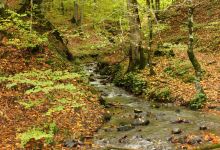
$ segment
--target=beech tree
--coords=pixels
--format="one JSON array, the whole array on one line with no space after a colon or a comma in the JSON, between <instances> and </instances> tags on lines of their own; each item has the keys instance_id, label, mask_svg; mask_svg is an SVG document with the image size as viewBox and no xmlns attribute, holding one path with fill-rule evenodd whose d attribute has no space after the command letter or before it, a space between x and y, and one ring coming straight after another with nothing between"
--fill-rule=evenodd
<instances>
[{"instance_id":1,"label":"beech tree","mask_svg":"<svg viewBox=\"0 0 220 150\"><path fill-rule=\"evenodd\" d=\"M81 26L82 16L82 10L79 5L79 1L77 0L75 1L74 2L74 8L73 12L74 10L73 16L71 20L71 22L79 26L80 24Z\"/></svg>"},{"instance_id":2,"label":"beech tree","mask_svg":"<svg viewBox=\"0 0 220 150\"><path fill-rule=\"evenodd\" d=\"M196 79L195 82L195 88L196 86L197 93L201 93L204 94L203 88L202 87L200 83L201 77L202 72L200 63L198 61L194 53L193 44L194 40L193 29L193 23L194 25L193 18L193 13L194 9L193 6L193 2L192 0L188 0L188 24L189 36L188 51L187 49L188 56L194 68L195 72Z\"/></svg>"},{"instance_id":3,"label":"beech tree","mask_svg":"<svg viewBox=\"0 0 220 150\"><path fill-rule=\"evenodd\" d=\"M144 68L144 63L145 65L144 58L144 54L143 50L141 46L142 46L141 29L141 25L140 20L138 6L137 0L127 0L128 16L129 20L130 34L129 32L130 42L129 59L129 64L128 71L132 71L139 67L140 69Z\"/></svg>"},{"instance_id":4,"label":"beech tree","mask_svg":"<svg viewBox=\"0 0 220 150\"><path fill-rule=\"evenodd\" d=\"M153 32L152 21L151 8L152 4L151 6L151 2L150 0L146 0L147 5L148 21L148 29L149 31L148 36L148 40L147 55L147 62L150 69L150 75L154 75L155 73L153 69L151 57L152 50L153 36Z\"/></svg>"}]
</instances>

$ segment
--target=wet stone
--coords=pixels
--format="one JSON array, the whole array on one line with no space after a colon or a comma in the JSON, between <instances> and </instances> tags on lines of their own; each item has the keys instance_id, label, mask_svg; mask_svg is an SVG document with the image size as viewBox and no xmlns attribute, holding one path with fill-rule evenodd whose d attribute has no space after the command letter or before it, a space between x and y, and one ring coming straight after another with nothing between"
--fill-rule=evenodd
<instances>
[{"instance_id":1,"label":"wet stone","mask_svg":"<svg viewBox=\"0 0 220 150\"><path fill-rule=\"evenodd\" d=\"M90 81L92 82L96 80L94 75L92 73L89 78L89 82Z\"/></svg>"},{"instance_id":2,"label":"wet stone","mask_svg":"<svg viewBox=\"0 0 220 150\"><path fill-rule=\"evenodd\" d=\"M82 144L82 143L76 140L72 139L66 139L68 140L64 140L64 147L73 148L73 147L77 147L77 146Z\"/></svg>"},{"instance_id":3,"label":"wet stone","mask_svg":"<svg viewBox=\"0 0 220 150\"><path fill-rule=\"evenodd\" d=\"M183 131L179 128L173 128L172 130L172 134L181 134L182 132Z\"/></svg>"},{"instance_id":4,"label":"wet stone","mask_svg":"<svg viewBox=\"0 0 220 150\"><path fill-rule=\"evenodd\" d=\"M180 113L181 112L180 109L176 109L175 111L176 113Z\"/></svg>"},{"instance_id":5,"label":"wet stone","mask_svg":"<svg viewBox=\"0 0 220 150\"><path fill-rule=\"evenodd\" d=\"M106 132L113 132L115 130L112 128L104 128L103 130Z\"/></svg>"},{"instance_id":6,"label":"wet stone","mask_svg":"<svg viewBox=\"0 0 220 150\"><path fill-rule=\"evenodd\" d=\"M149 124L150 122L150 121L144 118L136 118L132 123L133 126L145 126Z\"/></svg>"},{"instance_id":7,"label":"wet stone","mask_svg":"<svg viewBox=\"0 0 220 150\"><path fill-rule=\"evenodd\" d=\"M100 104L105 106L106 105L106 101L102 96L99 98L99 102Z\"/></svg>"},{"instance_id":8,"label":"wet stone","mask_svg":"<svg viewBox=\"0 0 220 150\"><path fill-rule=\"evenodd\" d=\"M135 127L130 124L126 125L122 125L118 127L117 126L117 131L128 131L134 129L134 128Z\"/></svg>"},{"instance_id":9,"label":"wet stone","mask_svg":"<svg viewBox=\"0 0 220 150\"><path fill-rule=\"evenodd\" d=\"M134 113L138 113L138 114L143 112L143 111L138 109L134 109Z\"/></svg>"},{"instance_id":10,"label":"wet stone","mask_svg":"<svg viewBox=\"0 0 220 150\"><path fill-rule=\"evenodd\" d=\"M203 125L202 125L198 128L201 130L207 130L209 128L207 126Z\"/></svg>"},{"instance_id":11,"label":"wet stone","mask_svg":"<svg viewBox=\"0 0 220 150\"><path fill-rule=\"evenodd\" d=\"M101 96L107 97L109 95L107 93L103 92L102 91Z\"/></svg>"},{"instance_id":12,"label":"wet stone","mask_svg":"<svg viewBox=\"0 0 220 150\"><path fill-rule=\"evenodd\" d=\"M187 143L191 145L200 144L201 143L203 139L199 136L195 136L191 137L190 140L189 138Z\"/></svg>"},{"instance_id":13,"label":"wet stone","mask_svg":"<svg viewBox=\"0 0 220 150\"><path fill-rule=\"evenodd\" d=\"M176 124L186 123L190 123L190 121L189 120L181 119L179 117L179 119L172 121L171 122L171 123Z\"/></svg>"}]
</instances>

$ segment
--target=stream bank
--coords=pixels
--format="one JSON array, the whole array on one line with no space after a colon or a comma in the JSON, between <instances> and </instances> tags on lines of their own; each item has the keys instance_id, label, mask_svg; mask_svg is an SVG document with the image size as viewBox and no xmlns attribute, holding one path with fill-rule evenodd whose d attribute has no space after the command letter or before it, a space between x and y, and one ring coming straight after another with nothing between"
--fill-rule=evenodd
<instances>
[{"instance_id":1,"label":"stream bank","mask_svg":"<svg viewBox=\"0 0 220 150\"><path fill-rule=\"evenodd\" d=\"M218 117L213 115L197 111L193 111L182 107L178 107L171 104L152 103L141 98L139 98L131 94L120 88L119 88L108 82L108 76L103 76L97 73L96 69L97 65L95 64L90 64L85 67L89 76L93 76L90 84L103 93L101 94L102 101L111 117L108 117L109 121L103 125L103 126L95 135L94 142L97 147L94 149L130 149L157 150L190 149L205 144L213 144L218 141L218 137L220 134L219 127L220 129L220 121Z\"/></svg>"}]
</instances>

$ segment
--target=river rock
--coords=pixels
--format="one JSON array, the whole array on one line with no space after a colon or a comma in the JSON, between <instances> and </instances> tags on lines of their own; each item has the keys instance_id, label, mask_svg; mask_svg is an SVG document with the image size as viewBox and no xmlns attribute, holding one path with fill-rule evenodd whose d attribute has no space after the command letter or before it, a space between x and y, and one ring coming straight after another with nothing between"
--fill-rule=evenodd
<instances>
[{"instance_id":1,"label":"river rock","mask_svg":"<svg viewBox=\"0 0 220 150\"><path fill-rule=\"evenodd\" d=\"M100 83L104 85L105 85L109 82L106 80L101 80Z\"/></svg>"},{"instance_id":2,"label":"river rock","mask_svg":"<svg viewBox=\"0 0 220 150\"><path fill-rule=\"evenodd\" d=\"M128 131L134 129L135 127L130 124L126 125L122 125L118 127L117 126L117 131Z\"/></svg>"},{"instance_id":3,"label":"river rock","mask_svg":"<svg viewBox=\"0 0 220 150\"><path fill-rule=\"evenodd\" d=\"M105 106L106 105L106 101L102 96L99 98L99 102L100 104Z\"/></svg>"},{"instance_id":4,"label":"river rock","mask_svg":"<svg viewBox=\"0 0 220 150\"><path fill-rule=\"evenodd\" d=\"M145 126L149 124L150 122L150 121L144 118L136 118L132 123L133 126Z\"/></svg>"},{"instance_id":5,"label":"river rock","mask_svg":"<svg viewBox=\"0 0 220 150\"><path fill-rule=\"evenodd\" d=\"M66 139L68 140L64 140L63 144L64 142L64 147L73 148L74 147L78 147L76 146L83 144L79 141L74 139Z\"/></svg>"},{"instance_id":6,"label":"river rock","mask_svg":"<svg viewBox=\"0 0 220 150\"><path fill-rule=\"evenodd\" d=\"M111 132L116 131L112 128L104 128L103 130L106 132Z\"/></svg>"},{"instance_id":7,"label":"river rock","mask_svg":"<svg viewBox=\"0 0 220 150\"><path fill-rule=\"evenodd\" d=\"M104 115L103 117L105 122L107 122L111 120L112 114L111 113L107 111Z\"/></svg>"},{"instance_id":8,"label":"river rock","mask_svg":"<svg viewBox=\"0 0 220 150\"><path fill-rule=\"evenodd\" d=\"M183 119L179 118L179 119L172 121L171 122L171 123L176 124L186 123L190 123L190 121L188 120Z\"/></svg>"},{"instance_id":9,"label":"river rock","mask_svg":"<svg viewBox=\"0 0 220 150\"><path fill-rule=\"evenodd\" d=\"M90 81L92 82L96 80L93 74L91 74L89 78L89 82Z\"/></svg>"},{"instance_id":10,"label":"river rock","mask_svg":"<svg viewBox=\"0 0 220 150\"><path fill-rule=\"evenodd\" d=\"M208 129L207 126L203 125L202 125L198 128L201 130L207 130Z\"/></svg>"},{"instance_id":11,"label":"river rock","mask_svg":"<svg viewBox=\"0 0 220 150\"><path fill-rule=\"evenodd\" d=\"M187 143L191 145L197 144L201 143L203 139L199 136L192 136L190 139L189 138Z\"/></svg>"},{"instance_id":12,"label":"river rock","mask_svg":"<svg viewBox=\"0 0 220 150\"><path fill-rule=\"evenodd\" d=\"M138 113L138 114L143 112L143 111L138 109L134 109L134 113Z\"/></svg>"},{"instance_id":13,"label":"river rock","mask_svg":"<svg viewBox=\"0 0 220 150\"><path fill-rule=\"evenodd\" d=\"M182 130L179 128L173 128L172 130L172 134L178 134L182 133Z\"/></svg>"},{"instance_id":14,"label":"river rock","mask_svg":"<svg viewBox=\"0 0 220 150\"><path fill-rule=\"evenodd\" d=\"M182 111L180 109L176 109L175 111L176 113L180 113Z\"/></svg>"},{"instance_id":15,"label":"river rock","mask_svg":"<svg viewBox=\"0 0 220 150\"><path fill-rule=\"evenodd\" d=\"M109 95L107 93L103 92L102 91L101 96L107 97Z\"/></svg>"}]
</instances>

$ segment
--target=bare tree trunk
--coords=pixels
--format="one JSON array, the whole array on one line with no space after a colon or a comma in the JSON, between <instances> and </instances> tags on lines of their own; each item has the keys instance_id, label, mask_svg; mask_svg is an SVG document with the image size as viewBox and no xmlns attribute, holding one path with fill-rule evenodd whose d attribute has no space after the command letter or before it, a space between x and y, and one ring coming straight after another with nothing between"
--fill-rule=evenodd
<instances>
[{"instance_id":1,"label":"bare tree trunk","mask_svg":"<svg viewBox=\"0 0 220 150\"><path fill-rule=\"evenodd\" d=\"M150 0L146 0L147 4L148 20L149 35L148 40L147 56L147 62L149 66L150 70L150 75L154 75L155 73L153 69L151 57L152 46L153 40L153 33L152 20L150 8L151 8L151 4Z\"/></svg>"},{"instance_id":2,"label":"bare tree trunk","mask_svg":"<svg viewBox=\"0 0 220 150\"><path fill-rule=\"evenodd\" d=\"M141 48L142 43L141 34L141 28L139 15L138 11L138 7L137 0L127 0L127 5L129 16L130 34L130 42L129 59L129 64L128 71L134 71L136 68L141 67L142 69L141 61L143 61L144 57L143 51Z\"/></svg>"},{"instance_id":3,"label":"bare tree trunk","mask_svg":"<svg viewBox=\"0 0 220 150\"><path fill-rule=\"evenodd\" d=\"M0 17L3 13L5 8L5 5L3 1L0 1Z\"/></svg>"},{"instance_id":4,"label":"bare tree trunk","mask_svg":"<svg viewBox=\"0 0 220 150\"><path fill-rule=\"evenodd\" d=\"M73 16L71 20L71 22L77 25L78 26L82 25L81 24L81 12L78 1L79 0L75 1L74 2L74 12Z\"/></svg>"},{"instance_id":5,"label":"bare tree trunk","mask_svg":"<svg viewBox=\"0 0 220 150\"><path fill-rule=\"evenodd\" d=\"M192 0L188 0L189 5L188 14L188 24L189 36L188 51L187 49L188 56L194 68L196 77L195 84L195 88L196 86L197 93L201 93L205 94L204 93L203 89L200 83L201 77L201 72L202 74L201 67L201 66L198 61L196 57L195 56L193 49L194 36L193 35L193 12L194 8L193 7Z\"/></svg>"},{"instance_id":6,"label":"bare tree trunk","mask_svg":"<svg viewBox=\"0 0 220 150\"><path fill-rule=\"evenodd\" d=\"M60 5L61 9L60 9L63 16L65 13L65 9L63 1L61 1Z\"/></svg>"},{"instance_id":7,"label":"bare tree trunk","mask_svg":"<svg viewBox=\"0 0 220 150\"><path fill-rule=\"evenodd\" d=\"M156 11L155 12L156 19L159 20L159 16L160 6L160 0L155 0Z\"/></svg>"}]
</instances>

